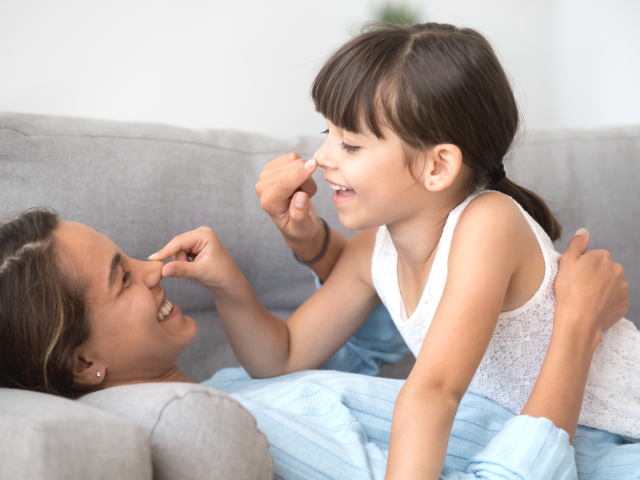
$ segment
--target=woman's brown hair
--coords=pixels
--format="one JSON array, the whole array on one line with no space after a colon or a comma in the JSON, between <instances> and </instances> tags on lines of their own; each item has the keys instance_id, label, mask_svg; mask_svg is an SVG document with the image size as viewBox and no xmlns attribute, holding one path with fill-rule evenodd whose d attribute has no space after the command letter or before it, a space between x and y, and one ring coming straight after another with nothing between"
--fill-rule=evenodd
<instances>
[{"instance_id":1,"label":"woman's brown hair","mask_svg":"<svg viewBox=\"0 0 640 480\"><path fill-rule=\"evenodd\" d=\"M412 151L417 151L447 143L454 144L461 150L464 162L472 172L473 187L491 188L511 196L537 221L554 241L561 236L561 228L554 215L539 196L504 177L503 162L518 131L519 115L517 104L507 76L488 41L475 30L445 24L429 23L406 26L378 23L368 27L333 54L315 78L311 90L316 110L338 127L357 133L367 130L382 139L379 121L385 121ZM407 154L407 162L412 161L413 155Z\"/></svg>"},{"instance_id":2,"label":"woman's brown hair","mask_svg":"<svg viewBox=\"0 0 640 480\"><path fill-rule=\"evenodd\" d=\"M0 387L17 388L44 392L72 398L76 398L89 391L88 387L75 384L73 375L74 361L74 350L89 337L88 305L85 299L85 287L62 269L61 254L54 233L60 221L56 212L43 209L34 209L25 212L15 218L0 225Z\"/></svg>"}]
</instances>

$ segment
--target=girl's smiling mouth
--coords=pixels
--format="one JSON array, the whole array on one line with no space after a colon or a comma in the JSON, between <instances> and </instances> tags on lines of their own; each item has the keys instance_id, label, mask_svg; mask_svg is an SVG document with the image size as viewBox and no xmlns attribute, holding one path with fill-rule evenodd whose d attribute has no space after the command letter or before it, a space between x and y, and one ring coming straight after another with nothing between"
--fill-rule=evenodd
<instances>
[{"instance_id":1,"label":"girl's smiling mouth","mask_svg":"<svg viewBox=\"0 0 640 480\"><path fill-rule=\"evenodd\" d=\"M333 203L338 204L347 201L354 196L355 196L356 192L351 187L347 187L342 185L336 184L324 178L329 182L331 187L335 191L332 197Z\"/></svg>"},{"instance_id":2,"label":"girl's smiling mouth","mask_svg":"<svg viewBox=\"0 0 640 480\"><path fill-rule=\"evenodd\" d=\"M344 191L353 190L352 188L339 185L338 184L330 183L332 189L333 189L337 191L341 190Z\"/></svg>"}]
</instances>

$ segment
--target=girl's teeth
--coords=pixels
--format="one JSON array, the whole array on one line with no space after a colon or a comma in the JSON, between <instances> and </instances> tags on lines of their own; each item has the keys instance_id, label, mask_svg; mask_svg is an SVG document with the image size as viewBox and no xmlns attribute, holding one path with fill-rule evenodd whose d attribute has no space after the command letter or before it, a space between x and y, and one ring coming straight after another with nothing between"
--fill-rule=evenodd
<instances>
[{"instance_id":1,"label":"girl's teeth","mask_svg":"<svg viewBox=\"0 0 640 480\"><path fill-rule=\"evenodd\" d=\"M169 306L165 304L162 308L161 311L164 316L167 316L170 312L171 310Z\"/></svg>"}]
</instances>

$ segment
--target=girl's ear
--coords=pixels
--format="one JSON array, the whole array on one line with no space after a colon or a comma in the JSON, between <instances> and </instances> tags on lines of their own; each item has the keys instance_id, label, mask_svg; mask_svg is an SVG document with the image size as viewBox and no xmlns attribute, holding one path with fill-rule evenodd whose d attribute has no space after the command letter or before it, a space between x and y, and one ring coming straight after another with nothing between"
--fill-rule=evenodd
<instances>
[{"instance_id":1,"label":"girl's ear","mask_svg":"<svg viewBox=\"0 0 640 480\"><path fill-rule=\"evenodd\" d=\"M454 182L458 175L462 166L462 154L460 150L456 145L450 144L439 144L427 153L427 163L424 172L424 185L430 191L435 192L444 190Z\"/></svg>"},{"instance_id":2,"label":"girl's ear","mask_svg":"<svg viewBox=\"0 0 640 480\"><path fill-rule=\"evenodd\" d=\"M106 373L106 368L104 365L92 358L87 349L83 344L74 351L74 360L73 375L75 384L87 385L91 385L95 386L99 385L104 381Z\"/></svg>"}]
</instances>

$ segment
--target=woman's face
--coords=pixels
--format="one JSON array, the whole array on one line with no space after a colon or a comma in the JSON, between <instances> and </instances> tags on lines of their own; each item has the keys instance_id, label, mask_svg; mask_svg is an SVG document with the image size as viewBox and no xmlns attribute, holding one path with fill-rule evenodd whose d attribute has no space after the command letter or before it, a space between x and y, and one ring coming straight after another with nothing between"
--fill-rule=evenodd
<instances>
[{"instance_id":1,"label":"woman's face","mask_svg":"<svg viewBox=\"0 0 640 480\"><path fill-rule=\"evenodd\" d=\"M129 258L107 237L82 224L71 222L61 222L55 233L61 247L63 268L67 268L74 277L83 280L87 286L87 298L91 330L89 339L76 350L76 382L97 385L110 386L121 384L160 380L169 376L176 371L175 362L186 346L197 337L197 326L191 318L184 315L177 305L167 314L170 305L166 303L166 291L160 286L162 262L144 262Z\"/></svg>"}]
</instances>

